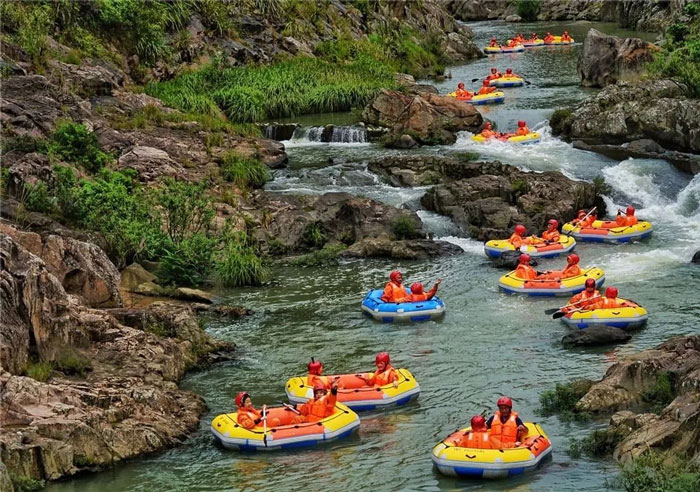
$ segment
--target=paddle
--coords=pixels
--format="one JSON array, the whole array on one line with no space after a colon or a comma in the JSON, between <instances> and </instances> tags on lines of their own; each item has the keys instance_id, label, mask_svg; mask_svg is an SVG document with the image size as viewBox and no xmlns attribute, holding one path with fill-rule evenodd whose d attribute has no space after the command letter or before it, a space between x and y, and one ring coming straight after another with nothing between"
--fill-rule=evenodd
<instances>
[{"instance_id":1,"label":"paddle","mask_svg":"<svg viewBox=\"0 0 700 492\"><path fill-rule=\"evenodd\" d=\"M267 409L266 405L263 405L263 414L262 418L263 422L263 438L264 446L267 447Z\"/></svg>"},{"instance_id":2,"label":"paddle","mask_svg":"<svg viewBox=\"0 0 700 492\"><path fill-rule=\"evenodd\" d=\"M279 403L289 410L292 411L298 415L301 415L301 413L295 408L291 405L281 401L278 401L278 404Z\"/></svg>"},{"instance_id":3,"label":"paddle","mask_svg":"<svg viewBox=\"0 0 700 492\"><path fill-rule=\"evenodd\" d=\"M560 311L565 308L577 305L581 303L602 297L602 296L598 295L591 298L578 301L574 303L568 304L559 308L554 308L545 310L545 314L549 315L552 314L554 319L558 319L567 313Z\"/></svg>"}]
</instances>

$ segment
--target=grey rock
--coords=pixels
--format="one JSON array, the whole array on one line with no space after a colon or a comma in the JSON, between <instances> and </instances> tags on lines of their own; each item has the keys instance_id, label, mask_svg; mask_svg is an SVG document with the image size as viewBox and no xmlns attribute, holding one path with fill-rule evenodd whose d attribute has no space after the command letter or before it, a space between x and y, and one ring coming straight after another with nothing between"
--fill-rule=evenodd
<instances>
[{"instance_id":1,"label":"grey rock","mask_svg":"<svg viewBox=\"0 0 700 492\"><path fill-rule=\"evenodd\" d=\"M562 343L566 346L593 346L606 345L616 343L624 343L628 341L632 335L618 328L606 326L593 326L565 335L562 339Z\"/></svg>"}]
</instances>

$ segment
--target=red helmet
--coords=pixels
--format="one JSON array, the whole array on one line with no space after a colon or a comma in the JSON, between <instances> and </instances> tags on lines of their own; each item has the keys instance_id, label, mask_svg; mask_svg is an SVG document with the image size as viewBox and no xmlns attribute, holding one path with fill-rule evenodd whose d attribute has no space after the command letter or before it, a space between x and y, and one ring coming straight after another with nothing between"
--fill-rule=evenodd
<instances>
[{"instance_id":1,"label":"red helmet","mask_svg":"<svg viewBox=\"0 0 700 492\"><path fill-rule=\"evenodd\" d=\"M413 294L422 294L423 292L423 287L422 283L418 282L416 282L411 285L410 289Z\"/></svg>"},{"instance_id":2,"label":"red helmet","mask_svg":"<svg viewBox=\"0 0 700 492\"><path fill-rule=\"evenodd\" d=\"M535 38L537 37L537 33L532 33L532 37Z\"/></svg>"},{"instance_id":3,"label":"red helmet","mask_svg":"<svg viewBox=\"0 0 700 492\"><path fill-rule=\"evenodd\" d=\"M626 215L631 216L633 216L635 213L635 208L631 206L628 206L626 210Z\"/></svg>"},{"instance_id":4,"label":"red helmet","mask_svg":"<svg viewBox=\"0 0 700 492\"><path fill-rule=\"evenodd\" d=\"M459 84L458 82L458 88L460 89L464 89L464 83L460 82Z\"/></svg>"},{"instance_id":5,"label":"red helmet","mask_svg":"<svg viewBox=\"0 0 700 492\"><path fill-rule=\"evenodd\" d=\"M471 418L471 426L472 430L482 430L486 428L486 422L483 416L479 415L476 415Z\"/></svg>"},{"instance_id":6,"label":"red helmet","mask_svg":"<svg viewBox=\"0 0 700 492\"><path fill-rule=\"evenodd\" d=\"M515 228L515 233L522 236L524 233L525 235L526 230L525 226L521 224L517 224Z\"/></svg>"},{"instance_id":7,"label":"red helmet","mask_svg":"<svg viewBox=\"0 0 700 492\"><path fill-rule=\"evenodd\" d=\"M563 34L567 35L568 33L568 31L564 31Z\"/></svg>"},{"instance_id":8,"label":"red helmet","mask_svg":"<svg viewBox=\"0 0 700 492\"><path fill-rule=\"evenodd\" d=\"M529 264L529 263L531 259L530 255L526 254L521 254L519 258L519 263L522 264Z\"/></svg>"},{"instance_id":9,"label":"red helmet","mask_svg":"<svg viewBox=\"0 0 700 492\"><path fill-rule=\"evenodd\" d=\"M249 396L248 392L242 391L237 394L237 395L235 399L235 403L237 407L241 408L243 407L245 398Z\"/></svg>"},{"instance_id":10,"label":"red helmet","mask_svg":"<svg viewBox=\"0 0 700 492\"><path fill-rule=\"evenodd\" d=\"M580 260L579 256L577 254L573 253L567 256L567 263L570 265L578 264ZM592 280L594 279L589 279Z\"/></svg>"},{"instance_id":11,"label":"red helmet","mask_svg":"<svg viewBox=\"0 0 700 492\"><path fill-rule=\"evenodd\" d=\"M609 287L606 289L605 296L605 297L613 299L613 298L617 298L618 294L618 292L617 288L613 287Z\"/></svg>"},{"instance_id":12,"label":"red helmet","mask_svg":"<svg viewBox=\"0 0 700 492\"><path fill-rule=\"evenodd\" d=\"M548 35L546 36L551 36L551 33L549 32L545 33Z\"/></svg>"},{"instance_id":13,"label":"red helmet","mask_svg":"<svg viewBox=\"0 0 700 492\"><path fill-rule=\"evenodd\" d=\"M495 74L496 72L497 74L497 68L491 68L491 73Z\"/></svg>"},{"instance_id":14,"label":"red helmet","mask_svg":"<svg viewBox=\"0 0 700 492\"><path fill-rule=\"evenodd\" d=\"M401 277L402 277L402 273L397 270L390 272L390 280L394 281L398 281L400 276Z\"/></svg>"},{"instance_id":15,"label":"red helmet","mask_svg":"<svg viewBox=\"0 0 700 492\"><path fill-rule=\"evenodd\" d=\"M585 286L586 290L594 290L596 286L596 283L595 279L591 278L587 278L585 282Z\"/></svg>"},{"instance_id":16,"label":"red helmet","mask_svg":"<svg viewBox=\"0 0 700 492\"><path fill-rule=\"evenodd\" d=\"M504 405L509 407L512 408L512 402L511 398L505 396L500 398L499 399L497 402L497 406L499 406Z\"/></svg>"},{"instance_id":17,"label":"red helmet","mask_svg":"<svg viewBox=\"0 0 700 492\"><path fill-rule=\"evenodd\" d=\"M507 68L506 71L506 73L511 74L512 72L512 68Z\"/></svg>"},{"instance_id":18,"label":"red helmet","mask_svg":"<svg viewBox=\"0 0 700 492\"><path fill-rule=\"evenodd\" d=\"M390 363L390 357L388 353L386 352L379 352L375 357L375 364L377 364L381 362L385 364L385 365L389 365Z\"/></svg>"},{"instance_id":19,"label":"red helmet","mask_svg":"<svg viewBox=\"0 0 700 492\"><path fill-rule=\"evenodd\" d=\"M317 381L314 385L313 389L314 393L314 394L318 391L323 391L324 393L327 391L325 386L321 381Z\"/></svg>"},{"instance_id":20,"label":"red helmet","mask_svg":"<svg viewBox=\"0 0 700 492\"><path fill-rule=\"evenodd\" d=\"M482 83L483 86L489 86L490 81L488 80L484 80Z\"/></svg>"},{"instance_id":21,"label":"red helmet","mask_svg":"<svg viewBox=\"0 0 700 492\"><path fill-rule=\"evenodd\" d=\"M518 123L518 127L522 127L526 126L526 122L522 120L519 120Z\"/></svg>"},{"instance_id":22,"label":"red helmet","mask_svg":"<svg viewBox=\"0 0 700 492\"><path fill-rule=\"evenodd\" d=\"M484 123L484 127L482 128L486 129L490 129L492 128L492 124L488 121Z\"/></svg>"},{"instance_id":23,"label":"red helmet","mask_svg":"<svg viewBox=\"0 0 700 492\"><path fill-rule=\"evenodd\" d=\"M555 219L552 219L548 220L548 226L552 226L555 228L559 227L557 226L559 225L557 220Z\"/></svg>"},{"instance_id":24,"label":"red helmet","mask_svg":"<svg viewBox=\"0 0 700 492\"><path fill-rule=\"evenodd\" d=\"M312 358L311 362L309 362L307 367L310 374L320 375L322 370L323 366L322 362L320 361L315 360Z\"/></svg>"},{"instance_id":25,"label":"red helmet","mask_svg":"<svg viewBox=\"0 0 700 492\"><path fill-rule=\"evenodd\" d=\"M582 209L577 211L577 216L580 218L586 215L586 211Z\"/></svg>"},{"instance_id":26,"label":"red helmet","mask_svg":"<svg viewBox=\"0 0 700 492\"><path fill-rule=\"evenodd\" d=\"M496 41L496 38L491 38L492 43L493 42ZM493 68L492 70L494 70Z\"/></svg>"}]
</instances>

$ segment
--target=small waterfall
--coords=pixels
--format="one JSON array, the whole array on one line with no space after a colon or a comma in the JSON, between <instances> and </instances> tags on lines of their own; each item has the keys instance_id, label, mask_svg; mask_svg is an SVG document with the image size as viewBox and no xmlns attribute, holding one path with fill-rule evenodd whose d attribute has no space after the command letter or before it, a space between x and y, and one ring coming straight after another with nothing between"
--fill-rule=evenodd
<instances>
[{"instance_id":1,"label":"small waterfall","mask_svg":"<svg viewBox=\"0 0 700 492\"><path fill-rule=\"evenodd\" d=\"M364 143L368 142L367 131L365 127L357 125L348 126L325 125L327 126L303 127L296 128L290 140L298 142L313 142L336 143Z\"/></svg>"},{"instance_id":2,"label":"small waterfall","mask_svg":"<svg viewBox=\"0 0 700 492\"><path fill-rule=\"evenodd\" d=\"M279 141L289 140L300 125L296 123L270 123L261 125L260 126L264 133L266 138L267 138Z\"/></svg>"}]
</instances>

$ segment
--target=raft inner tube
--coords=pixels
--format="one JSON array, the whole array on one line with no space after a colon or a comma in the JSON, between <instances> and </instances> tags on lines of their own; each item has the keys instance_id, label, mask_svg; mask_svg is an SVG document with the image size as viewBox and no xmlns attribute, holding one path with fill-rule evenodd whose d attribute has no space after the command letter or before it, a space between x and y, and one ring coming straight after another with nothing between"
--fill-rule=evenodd
<instances>
[{"instance_id":1,"label":"raft inner tube","mask_svg":"<svg viewBox=\"0 0 700 492\"><path fill-rule=\"evenodd\" d=\"M567 325L574 328L583 329L593 326L598 326L603 325L618 328L625 330L639 328L645 325L648 320L648 314L645 308L629 300L618 298L618 301L626 303L624 307L609 309L598 309L574 311L569 312L560 319Z\"/></svg>"},{"instance_id":2,"label":"raft inner tube","mask_svg":"<svg viewBox=\"0 0 700 492\"><path fill-rule=\"evenodd\" d=\"M514 270L502 276L499 280L499 289L508 294L525 294L531 296L569 296L582 291L585 287L585 281L589 278L593 278L596 282L596 287L599 288L605 281L604 271L597 267L590 267L582 270L582 274L572 277L557 280L541 279L527 280L517 277Z\"/></svg>"},{"instance_id":3,"label":"raft inner tube","mask_svg":"<svg viewBox=\"0 0 700 492\"><path fill-rule=\"evenodd\" d=\"M538 143L541 139L541 135L537 132L531 132L526 135L520 136L513 136L504 138L498 137L494 137L488 138L484 137L480 134L473 135L471 138L474 141L482 143L486 143L492 141L498 141L512 143L527 144Z\"/></svg>"},{"instance_id":4,"label":"raft inner tube","mask_svg":"<svg viewBox=\"0 0 700 492\"><path fill-rule=\"evenodd\" d=\"M576 245L575 239L570 236L561 234L559 241L550 244L534 245L523 245L520 249L521 252L529 254L531 257L542 258L554 258L568 253L574 249ZM498 259L505 251L515 251L515 247L506 239L492 240L486 242L484 248L485 254L491 258Z\"/></svg>"},{"instance_id":5,"label":"raft inner tube","mask_svg":"<svg viewBox=\"0 0 700 492\"><path fill-rule=\"evenodd\" d=\"M622 243L646 239L652 235L653 229L652 224L646 221L640 221L636 224L631 226L622 226L612 227L613 221L597 221L592 222L591 227L582 228L572 222L567 223L562 226L562 231L574 237L578 240L592 242ZM610 227L603 227L606 225L610 225Z\"/></svg>"},{"instance_id":6,"label":"raft inner tube","mask_svg":"<svg viewBox=\"0 0 700 492\"><path fill-rule=\"evenodd\" d=\"M370 386L356 374L327 375L329 380L337 379L339 387L337 397L339 402L344 404L354 411L363 411L394 406L402 406L417 398L420 393L420 387L411 373L406 369L396 369L399 376L398 384L395 388L393 383L381 387ZM294 377L288 380L285 388L289 401L293 403L303 403L313 398L313 388L307 384L307 377ZM368 377L374 373L360 373L363 377Z\"/></svg>"},{"instance_id":7,"label":"raft inner tube","mask_svg":"<svg viewBox=\"0 0 700 492\"><path fill-rule=\"evenodd\" d=\"M226 448L243 451L255 451L260 450L271 451L311 446L343 438L348 436L359 427L360 423L358 415L341 403L336 403L334 413L327 417L316 422L308 422L297 424L292 423L296 413L285 407L268 407L267 414L268 422L274 418L280 419L281 425L267 428L261 424L251 429L246 429L237 423L237 412L218 415L211 423L211 429L216 441Z\"/></svg>"},{"instance_id":8,"label":"raft inner tube","mask_svg":"<svg viewBox=\"0 0 700 492\"><path fill-rule=\"evenodd\" d=\"M405 322L424 321L437 319L443 316L445 312L445 305L443 301L435 295L432 300L417 302L393 303L388 303L380 300L384 290L378 289L376 290L371 290L365 297L361 305L362 310L365 315L381 322ZM409 288L405 290L410 294Z\"/></svg>"},{"instance_id":9,"label":"raft inner tube","mask_svg":"<svg viewBox=\"0 0 700 492\"><path fill-rule=\"evenodd\" d=\"M455 442L472 429L469 427L456 431L434 447L432 453L432 460L438 471L444 475L487 479L500 478L521 474L535 470L543 464L551 455L552 448L551 443L544 431L539 424L531 422L523 423L528 429L527 437L519 447L500 449L486 449L466 448L455 446Z\"/></svg>"},{"instance_id":10,"label":"raft inner tube","mask_svg":"<svg viewBox=\"0 0 700 492\"><path fill-rule=\"evenodd\" d=\"M520 52L524 51L524 46L521 44L519 44L513 47L502 46L501 48L501 52L503 53L507 53Z\"/></svg>"},{"instance_id":11,"label":"raft inner tube","mask_svg":"<svg viewBox=\"0 0 700 492\"><path fill-rule=\"evenodd\" d=\"M489 85L501 88L516 87L524 85L524 79L520 77L511 77L506 76L495 79L491 79L489 82Z\"/></svg>"}]
</instances>

